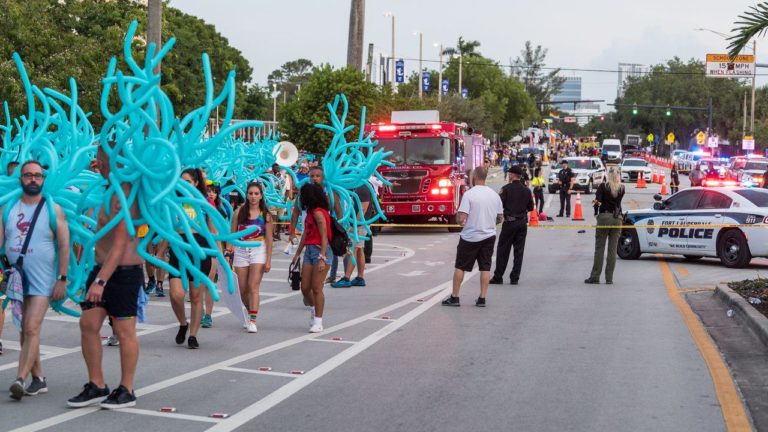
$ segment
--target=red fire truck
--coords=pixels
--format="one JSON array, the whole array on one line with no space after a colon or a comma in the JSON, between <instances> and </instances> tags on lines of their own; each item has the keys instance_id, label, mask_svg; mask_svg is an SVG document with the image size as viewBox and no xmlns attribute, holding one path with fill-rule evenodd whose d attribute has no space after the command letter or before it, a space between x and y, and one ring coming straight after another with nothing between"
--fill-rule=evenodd
<instances>
[{"instance_id":1,"label":"red fire truck","mask_svg":"<svg viewBox=\"0 0 768 432\"><path fill-rule=\"evenodd\" d=\"M381 189L381 207L390 223L424 223L430 221L455 224L460 200L465 189L464 137L466 133L466 125L439 121L439 114L435 111L402 111L392 113L392 122L366 125L366 132L374 132L374 139L378 141L377 147L393 153L388 158L394 167L383 166L378 170L392 185ZM461 231L456 228L448 228L452 232Z\"/></svg>"}]
</instances>

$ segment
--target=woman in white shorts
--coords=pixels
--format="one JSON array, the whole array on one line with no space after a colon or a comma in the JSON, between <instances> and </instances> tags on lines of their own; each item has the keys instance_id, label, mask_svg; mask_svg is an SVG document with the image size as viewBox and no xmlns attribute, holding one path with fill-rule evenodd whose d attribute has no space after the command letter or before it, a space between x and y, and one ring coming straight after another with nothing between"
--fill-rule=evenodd
<instances>
[{"instance_id":1,"label":"woman in white shorts","mask_svg":"<svg viewBox=\"0 0 768 432\"><path fill-rule=\"evenodd\" d=\"M236 210L232 219L232 231L241 231L253 226L257 227L255 231L245 236L240 240L252 242L258 242L259 246L249 247L234 247L234 255L233 264L238 280L241 297L249 312L249 320L247 331L254 334L257 330L256 321L259 308L259 289L264 273L268 273L271 268L273 224L269 211L268 213L261 183L252 182L247 185L245 203Z\"/></svg>"}]
</instances>

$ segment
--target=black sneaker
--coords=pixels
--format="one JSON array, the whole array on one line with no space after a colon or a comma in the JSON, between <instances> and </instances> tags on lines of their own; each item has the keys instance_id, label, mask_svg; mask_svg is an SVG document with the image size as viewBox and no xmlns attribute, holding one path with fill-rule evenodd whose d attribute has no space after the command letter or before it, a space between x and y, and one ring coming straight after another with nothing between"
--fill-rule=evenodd
<instances>
[{"instance_id":1,"label":"black sneaker","mask_svg":"<svg viewBox=\"0 0 768 432\"><path fill-rule=\"evenodd\" d=\"M188 348L191 349L198 349L199 347L198 341L197 340L195 336L189 336L187 343L188 343Z\"/></svg>"},{"instance_id":2,"label":"black sneaker","mask_svg":"<svg viewBox=\"0 0 768 432\"><path fill-rule=\"evenodd\" d=\"M451 296L442 301L442 305L447 306L451 306L458 307L460 306L460 302L459 297L455 297L451 295Z\"/></svg>"},{"instance_id":3,"label":"black sneaker","mask_svg":"<svg viewBox=\"0 0 768 432\"><path fill-rule=\"evenodd\" d=\"M9 388L10 397L15 400L21 400L24 395L24 380L18 377Z\"/></svg>"},{"instance_id":4,"label":"black sneaker","mask_svg":"<svg viewBox=\"0 0 768 432\"><path fill-rule=\"evenodd\" d=\"M134 392L130 392L121 384L117 389L113 390L104 401L100 403L101 408L106 409L118 409L136 406L136 398Z\"/></svg>"},{"instance_id":5,"label":"black sneaker","mask_svg":"<svg viewBox=\"0 0 768 432\"><path fill-rule=\"evenodd\" d=\"M155 293L156 297L165 297L164 290L162 286L158 284Z\"/></svg>"},{"instance_id":6,"label":"black sneaker","mask_svg":"<svg viewBox=\"0 0 768 432\"><path fill-rule=\"evenodd\" d=\"M589 278L584 281L585 284L598 284L600 283L599 279L593 278Z\"/></svg>"},{"instance_id":7,"label":"black sneaker","mask_svg":"<svg viewBox=\"0 0 768 432\"><path fill-rule=\"evenodd\" d=\"M613 284L613 281L611 280L606 280L606 281L605 283L609 285Z\"/></svg>"},{"instance_id":8,"label":"black sneaker","mask_svg":"<svg viewBox=\"0 0 768 432\"><path fill-rule=\"evenodd\" d=\"M47 383L45 377L34 377L33 375L32 380L25 390L25 395L29 396L33 396L37 395L41 393L47 393L48 391Z\"/></svg>"},{"instance_id":9,"label":"black sneaker","mask_svg":"<svg viewBox=\"0 0 768 432\"><path fill-rule=\"evenodd\" d=\"M177 334L175 338L175 342L180 345L183 344L186 338L186 334L189 328L189 324L187 323L188 324L181 326L180 324Z\"/></svg>"},{"instance_id":10,"label":"black sneaker","mask_svg":"<svg viewBox=\"0 0 768 432\"><path fill-rule=\"evenodd\" d=\"M518 285L519 281L518 279L511 279L510 282L511 285Z\"/></svg>"},{"instance_id":11,"label":"black sneaker","mask_svg":"<svg viewBox=\"0 0 768 432\"><path fill-rule=\"evenodd\" d=\"M489 280L489 284L503 284L503 279L494 277Z\"/></svg>"},{"instance_id":12,"label":"black sneaker","mask_svg":"<svg viewBox=\"0 0 768 432\"><path fill-rule=\"evenodd\" d=\"M96 385L89 381L84 387L82 392L77 396L72 398L67 401L68 407L77 408L86 407L104 401L110 393L108 386L100 389Z\"/></svg>"},{"instance_id":13,"label":"black sneaker","mask_svg":"<svg viewBox=\"0 0 768 432\"><path fill-rule=\"evenodd\" d=\"M486 307L486 299L482 297L478 297L475 304L478 307Z\"/></svg>"},{"instance_id":14,"label":"black sneaker","mask_svg":"<svg viewBox=\"0 0 768 432\"><path fill-rule=\"evenodd\" d=\"M1 340L0 342L0 355L4 354L3 353L3 348Z\"/></svg>"}]
</instances>

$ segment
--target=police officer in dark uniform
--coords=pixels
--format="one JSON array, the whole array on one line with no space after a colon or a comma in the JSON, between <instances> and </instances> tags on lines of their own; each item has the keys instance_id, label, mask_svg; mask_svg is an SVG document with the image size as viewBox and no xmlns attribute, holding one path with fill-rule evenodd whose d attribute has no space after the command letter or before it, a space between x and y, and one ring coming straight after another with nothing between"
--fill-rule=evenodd
<instances>
[{"instance_id":1,"label":"police officer in dark uniform","mask_svg":"<svg viewBox=\"0 0 768 432\"><path fill-rule=\"evenodd\" d=\"M566 217L570 217L571 209L570 201L571 197L571 192L574 186L575 180L575 175L571 169L569 168L567 160L562 160L562 168L557 175L561 185L560 190L560 210L556 217L563 217L564 209Z\"/></svg>"},{"instance_id":2,"label":"police officer in dark uniform","mask_svg":"<svg viewBox=\"0 0 768 432\"><path fill-rule=\"evenodd\" d=\"M514 255L513 268L510 274L510 284L517 285L520 276L527 232L528 213L533 210L534 206L532 194L530 190L522 184L521 179L523 172L519 166L512 166L509 171L510 179L509 183L502 188L500 194L504 210L504 220L499 238L497 249L496 269L490 281L491 284L503 284L503 275L507 266L511 249L514 247Z\"/></svg>"}]
</instances>

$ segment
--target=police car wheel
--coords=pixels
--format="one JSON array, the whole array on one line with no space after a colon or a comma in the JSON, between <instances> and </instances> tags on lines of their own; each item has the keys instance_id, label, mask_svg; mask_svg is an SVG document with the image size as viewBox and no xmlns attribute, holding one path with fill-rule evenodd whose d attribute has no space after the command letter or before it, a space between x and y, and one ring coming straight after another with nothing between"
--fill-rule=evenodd
<instances>
[{"instance_id":1,"label":"police car wheel","mask_svg":"<svg viewBox=\"0 0 768 432\"><path fill-rule=\"evenodd\" d=\"M617 254L621 259L632 260L639 258L641 254L639 241L635 228L631 229L623 229L620 235L617 248Z\"/></svg>"},{"instance_id":2,"label":"police car wheel","mask_svg":"<svg viewBox=\"0 0 768 432\"><path fill-rule=\"evenodd\" d=\"M741 231L737 230L731 230L724 232L718 243L718 255L723 265L730 268L739 268L747 266L751 260L751 256L746 239Z\"/></svg>"}]
</instances>

